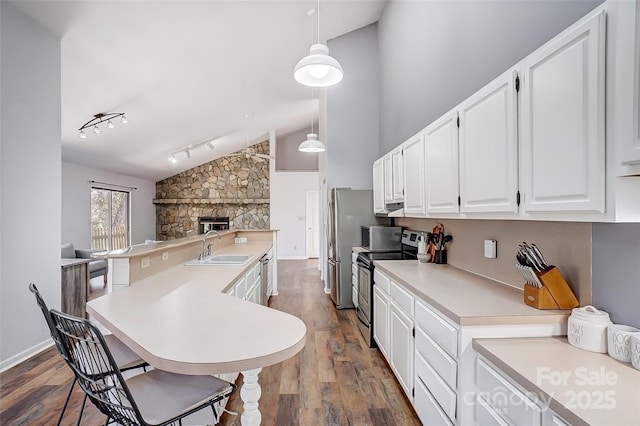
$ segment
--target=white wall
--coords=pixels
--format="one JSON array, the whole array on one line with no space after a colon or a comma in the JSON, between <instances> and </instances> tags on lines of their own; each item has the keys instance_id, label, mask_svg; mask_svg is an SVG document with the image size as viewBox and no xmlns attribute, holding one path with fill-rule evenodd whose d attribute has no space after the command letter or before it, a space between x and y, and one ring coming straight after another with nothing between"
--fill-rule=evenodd
<instances>
[{"instance_id":1,"label":"white wall","mask_svg":"<svg viewBox=\"0 0 640 426\"><path fill-rule=\"evenodd\" d=\"M379 109L378 104L378 58L377 25L373 24L328 41L330 52L341 64L344 70L344 79L338 84L327 89L327 139L323 142L327 144L326 158L327 184L329 189L339 187L349 187L353 189L372 189L372 164L378 156L379 147L378 128Z\"/></svg>"},{"instance_id":2,"label":"white wall","mask_svg":"<svg viewBox=\"0 0 640 426\"><path fill-rule=\"evenodd\" d=\"M28 288L30 282L36 283L50 307L60 307L60 288L61 142L61 128L60 41L5 0L0 5L1 72L0 199L0 371L36 352L50 343L48 328Z\"/></svg>"},{"instance_id":3,"label":"white wall","mask_svg":"<svg viewBox=\"0 0 640 426\"><path fill-rule=\"evenodd\" d=\"M380 154L384 154L419 131L560 32L597 6L602 0L549 1L513 0L461 1L434 0L430 1L391 1L386 4L378 24L380 67Z\"/></svg>"},{"instance_id":4,"label":"white wall","mask_svg":"<svg viewBox=\"0 0 640 426\"><path fill-rule=\"evenodd\" d=\"M113 173L69 163L63 161L62 166L62 224L61 243L72 242L76 248L89 248L91 244L91 200L90 193L92 180L107 183L137 188L137 190L131 190L131 244L141 244L147 239L155 239L156 210L152 201L155 196L155 183L147 180Z\"/></svg>"},{"instance_id":5,"label":"white wall","mask_svg":"<svg viewBox=\"0 0 640 426\"><path fill-rule=\"evenodd\" d=\"M301 152L298 150L298 146L307 139L307 135L311 131L310 126L306 128L286 134L278 136L276 147L276 170L281 171L318 171L318 154ZM314 125L314 131L317 132L317 122Z\"/></svg>"},{"instance_id":6,"label":"white wall","mask_svg":"<svg viewBox=\"0 0 640 426\"><path fill-rule=\"evenodd\" d=\"M305 258L306 252L306 232L305 228L306 206L306 192L310 190L318 190L318 172L271 172L270 207L270 228L279 230L277 237L277 251L279 259Z\"/></svg>"}]
</instances>

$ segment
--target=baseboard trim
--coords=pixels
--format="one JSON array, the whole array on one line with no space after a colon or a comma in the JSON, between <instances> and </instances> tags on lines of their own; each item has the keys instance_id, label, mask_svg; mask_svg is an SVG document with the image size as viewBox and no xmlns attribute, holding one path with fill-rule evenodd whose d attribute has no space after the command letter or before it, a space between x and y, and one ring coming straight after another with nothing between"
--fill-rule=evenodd
<instances>
[{"instance_id":1,"label":"baseboard trim","mask_svg":"<svg viewBox=\"0 0 640 426\"><path fill-rule=\"evenodd\" d=\"M44 341L31 347L7 359L0 362L0 373L5 371L21 363L43 351L53 346L53 342L50 338Z\"/></svg>"}]
</instances>

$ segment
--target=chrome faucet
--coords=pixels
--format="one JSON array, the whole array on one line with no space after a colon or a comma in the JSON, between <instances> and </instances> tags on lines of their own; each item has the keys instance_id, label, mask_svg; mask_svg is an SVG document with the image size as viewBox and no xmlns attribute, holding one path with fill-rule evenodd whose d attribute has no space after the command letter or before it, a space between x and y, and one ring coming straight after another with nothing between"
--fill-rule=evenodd
<instances>
[{"instance_id":1,"label":"chrome faucet","mask_svg":"<svg viewBox=\"0 0 640 426\"><path fill-rule=\"evenodd\" d=\"M204 259L212 254L212 244L209 244L206 248L206 241L209 234L214 233L215 233L219 242L220 238L220 235L218 231L214 230L209 230L204 234L202 246L202 251L198 258L200 260Z\"/></svg>"}]
</instances>

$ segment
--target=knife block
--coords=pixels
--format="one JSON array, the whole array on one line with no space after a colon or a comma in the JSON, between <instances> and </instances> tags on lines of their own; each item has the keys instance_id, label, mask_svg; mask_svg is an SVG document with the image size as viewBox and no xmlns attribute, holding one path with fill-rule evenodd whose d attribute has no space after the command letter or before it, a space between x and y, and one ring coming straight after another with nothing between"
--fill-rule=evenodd
<instances>
[{"instance_id":1,"label":"knife block","mask_svg":"<svg viewBox=\"0 0 640 426\"><path fill-rule=\"evenodd\" d=\"M557 267L552 266L549 270L536 274L544 286L539 288L534 286L528 285L524 285L524 303L538 309L571 309L579 306L579 302L572 291L568 284L564 279Z\"/></svg>"}]
</instances>

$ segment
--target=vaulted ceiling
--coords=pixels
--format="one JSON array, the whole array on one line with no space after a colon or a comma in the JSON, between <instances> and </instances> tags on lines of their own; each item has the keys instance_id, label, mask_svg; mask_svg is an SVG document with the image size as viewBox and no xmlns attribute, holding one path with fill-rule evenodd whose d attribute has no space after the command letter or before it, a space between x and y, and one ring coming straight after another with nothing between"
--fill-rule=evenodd
<instances>
[{"instance_id":1,"label":"vaulted ceiling","mask_svg":"<svg viewBox=\"0 0 640 426\"><path fill-rule=\"evenodd\" d=\"M298 84L292 76L295 63L307 54L312 40L312 20L306 12L318 6L315 1L296 0L220 1L26 1L14 0L14 4L61 39L62 83L62 160L156 181L244 147L248 143L256 142L271 130L284 134L309 126L311 112L317 112L318 102L311 100L311 89ZM377 21L387 0L325 0L320 3L320 40L331 39ZM129 123L123 126L116 120L113 130L102 126L102 134L89 133L86 139L78 138L78 128L99 112L126 112ZM192 154L190 159L180 155L177 165L166 160L173 151L211 139L216 148L212 151L204 145Z\"/></svg>"}]
</instances>

